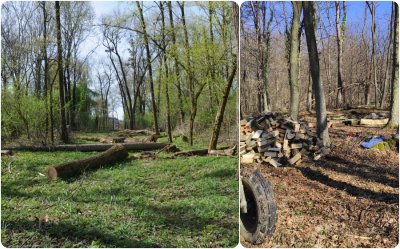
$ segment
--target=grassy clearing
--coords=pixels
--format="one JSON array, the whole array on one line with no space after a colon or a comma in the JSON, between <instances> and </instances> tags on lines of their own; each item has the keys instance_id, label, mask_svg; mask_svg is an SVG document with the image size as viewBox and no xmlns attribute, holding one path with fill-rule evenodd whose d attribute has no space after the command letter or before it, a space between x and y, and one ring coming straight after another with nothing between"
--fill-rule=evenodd
<instances>
[{"instance_id":1,"label":"grassy clearing","mask_svg":"<svg viewBox=\"0 0 400 249\"><path fill-rule=\"evenodd\" d=\"M7 247L235 247L238 242L238 182L236 178L237 160L232 157L197 157L170 159L161 158L153 161L141 160L130 160L105 168L85 174L69 181L59 180L49 183L45 176L39 174L45 172L48 165L86 157L94 153L72 152L17 152L15 158L3 158L1 166L2 172L1 232L2 244ZM7 169L11 161L11 174Z\"/></svg>"}]
</instances>

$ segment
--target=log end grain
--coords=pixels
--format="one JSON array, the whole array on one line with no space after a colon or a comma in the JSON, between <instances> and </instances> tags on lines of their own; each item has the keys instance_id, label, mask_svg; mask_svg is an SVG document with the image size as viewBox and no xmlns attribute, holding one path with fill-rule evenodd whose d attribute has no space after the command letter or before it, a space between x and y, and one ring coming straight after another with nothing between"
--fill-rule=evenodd
<instances>
[{"instance_id":1,"label":"log end grain","mask_svg":"<svg viewBox=\"0 0 400 249\"><path fill-rule=\"evenodd\" d=\"M53 166L49 166L47 172L47 176L49 181L52 181L57 179L57 174L58 176L56 168Z\"/></svg>"}]
</instances>

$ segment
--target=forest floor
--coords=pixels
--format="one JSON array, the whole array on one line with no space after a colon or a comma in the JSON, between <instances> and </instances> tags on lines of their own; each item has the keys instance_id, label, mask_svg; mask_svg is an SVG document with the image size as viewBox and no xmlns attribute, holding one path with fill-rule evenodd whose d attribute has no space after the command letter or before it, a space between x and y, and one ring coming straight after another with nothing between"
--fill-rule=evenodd
<instances>
[{"instance_id":1,"label":"forest floor","mask_svg":"<svg viewBox=\"0 0 400 249\"><path fill-rule=\"evenodd\" d=\"M331 139L335 146L329 155L318 161L305 160L299 166L278 168L254 164L243 166L246 173L257 167L261 172L273 185L278 209L278 219L275 233L270 240L260 245L252 245L240 239L244 247L377 247L394 247L398 244L399 226L399 154L393 150L383 151L361 148L359 142L366 137L376 135L386 135L396 133L394 129L368 128L357 126L344 126L339 124L330 129Z\"/></svg>"},{"instance_id":2,"label":"forest floor","mask_svg":"<svg viewBox=\"0 0 400 249\"><path fill-rule=\"evenodd\" d=\"M14 157L3 157L1 165L2 176L1 181L1 243L7 247L175 247L235 247L238 242L238 198L237 163L236 157L189 157L170 159L167 153L161 153L155 160L147 159L130 159L109 167L90 172L73 179L48 182L45 173L48 165L79 159L96 154L96 152L15 152ZM206 148L201 143L193 147ZM185 146L182 142L178 142L181 146Z\"/></svg>"}]
</instances>

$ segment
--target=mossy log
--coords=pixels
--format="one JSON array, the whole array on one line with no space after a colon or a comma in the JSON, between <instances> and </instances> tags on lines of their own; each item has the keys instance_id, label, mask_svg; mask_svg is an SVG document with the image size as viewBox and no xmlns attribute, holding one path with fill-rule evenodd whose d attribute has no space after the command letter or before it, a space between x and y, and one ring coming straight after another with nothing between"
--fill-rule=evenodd
<instances>
[{"instance_id":1,"label":"mossy log","mask_svg":"<svg viewBox=\"0 0 400 249\"><path fill-rule=\"evenodd\" d=\"M85 171L97 169L103 166L109 165L116 162L128 158L128 153L125 147L121 145L115 145L104 152L94 156L85 159L64 163L57 165L53 165L48 167L47 174L49 182L58 178L56 177L68 177L78 175Z\"/></svg>"},{"instance_id":2,"label":"mossy log","mask_svg":"<svg viewBox=\"0 0 400 249\"><path fill-rule=\"evenodd\" d=\"M71 144L67 145L43 146L15 146L3 147L2 150L15 150L36 151L79 151L83 152L100 151L104 151L109 149L114 145L112 144ZM169 143L120 143L128 150L144 151L149 150L157 150L164 147Z\"/></svg>"}]
</instances>

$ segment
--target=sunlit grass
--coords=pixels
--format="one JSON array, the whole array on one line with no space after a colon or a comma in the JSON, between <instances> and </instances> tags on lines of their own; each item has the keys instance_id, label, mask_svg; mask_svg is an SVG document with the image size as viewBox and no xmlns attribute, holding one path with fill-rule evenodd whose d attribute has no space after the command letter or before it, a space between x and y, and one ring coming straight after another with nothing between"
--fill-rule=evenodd
<instances>
[{"instance_id":1,"label":"sunlit grass","mask_svg":"<svg viewBox=\"0 0 400 249\"><path fill-rule=\"evenodd\" d=\"M48 165L83 158L97 153L69 152L17 152L15 158L2 158L2 172L1 233L3 245L9 247L235 247L238 242L238 182L236 178L237 160L232 157L195 157L171 159L161 158L154 160L129 160L95 171L89 172L75 179L48 182L44 174ZM47 215L49 222L38 222ZM11 173L7 170L10 162Z\"/></svg>"}]
</instances>

